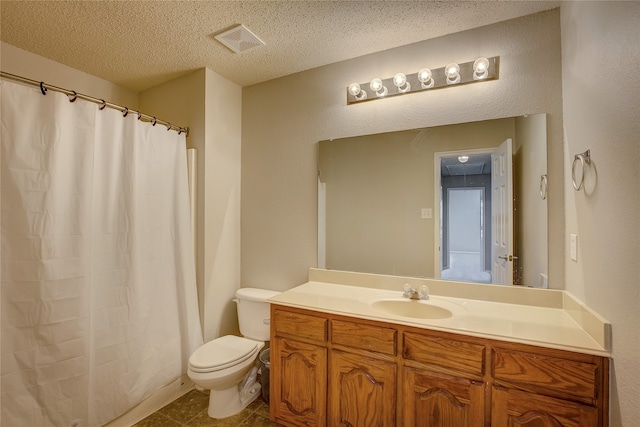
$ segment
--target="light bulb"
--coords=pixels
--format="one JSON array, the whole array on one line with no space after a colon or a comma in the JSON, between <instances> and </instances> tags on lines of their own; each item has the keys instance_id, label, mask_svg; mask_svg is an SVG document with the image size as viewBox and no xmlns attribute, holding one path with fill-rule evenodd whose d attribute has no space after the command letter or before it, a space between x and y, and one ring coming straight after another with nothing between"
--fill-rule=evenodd
<instances>
[{"instance_id":1,"label":"light bulb","mask_svg":"<svg viewBox=\"0 0 640 427\"><path fill-rule=\"evenodd\" d=\"M474 74L473 75L474 80L478 80L485 79L488 75L489 62L487 58L481 57L476 60L473 65Z\"/></svg>"},{"instance_id":2,"label":"light bulb","mask_svg":"<svg viewBox=\"0 0 640 427\"><path fill-rule=\"evenodd\" d=\"M455 84L460 82L460 68L458 64L456 63L449 63L445 68L445 72L447 84Z\"/></svg>"},{"instance_id":3,"label":"light bulb","mask_svg":"<svg viewBox=\"0 0 640 427\"><path fill-rule=\"evenodd\" d=\"M469 157L465 155L460 155L462 156L458 156L458 161L461 163L466 163L469 159Z\"/></svg>"},{"instance_id":4,"label":"light bulb","mask_svg":"<svg viewBox=\"0 0 640 427\"><path fill-rule=\"evenodd\" d=\"M383 85L382 80L378 78L375 78L371 80L370 85L371 90L375 92L378 97L382 97L386 96L388 92L386 87Z\"/></svg>"},{"instance_id":5,"label":"light bulb","mask_svg":"<svg viewBox=\"0 0 640 427\"><path fill-rule=\"evenodd\" d=\"M352 83L348 88L348 92L352 95L358 100L363 100L367 98L367 93L363 90L361 88L359 84L357 83Z\"/></svg>"},{"instance_id":6,"label":"light bulb","mask_svg":"<svg viewBox=\"0 0 640 427\"><path fill-rule=\"evenodd\" d=\"M434 81L432 78L432 73L430 69L428 68L423 68L418 71L418 79L421 83L421 87L424 89L430 88L434 86Z\"/></svg>"},{"instance_id":7,"label":"light bulb","mask_svg":"<svg viewBox=\"0 0 640 427\"><path fill-rule=\"evenodd\" d=\"M394 76L393 81L394 85L397 87L399 92L401 93L405 93L409 91L411 87L410 83L408 82L405 74L403 73L398 73Z\"/></svg>"}]
</instances>

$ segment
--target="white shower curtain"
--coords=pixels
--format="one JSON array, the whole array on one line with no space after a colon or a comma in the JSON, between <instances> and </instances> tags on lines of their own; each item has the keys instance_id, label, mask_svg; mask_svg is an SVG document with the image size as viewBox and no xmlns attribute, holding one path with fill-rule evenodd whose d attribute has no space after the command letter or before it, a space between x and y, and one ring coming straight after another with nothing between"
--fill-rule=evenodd
<instances>
[{"instance_id":1,"label":"white shower curtain","mask_svg":"<svg viewBox=\"0 0 640 427\"><path fill-rule=\"evenodd\" d=\"M202 343L196 296L194 257L190 223L185 136L161 126L140 122L133 113L125 118L116 109L99 110L96 104L80 100L71 103L66 95L50 91L43 96L39 89L2 80L1 225L1 426L100 426L126 412L161 387L185 374L189 354Z\"/></svg>"}]
</instances>

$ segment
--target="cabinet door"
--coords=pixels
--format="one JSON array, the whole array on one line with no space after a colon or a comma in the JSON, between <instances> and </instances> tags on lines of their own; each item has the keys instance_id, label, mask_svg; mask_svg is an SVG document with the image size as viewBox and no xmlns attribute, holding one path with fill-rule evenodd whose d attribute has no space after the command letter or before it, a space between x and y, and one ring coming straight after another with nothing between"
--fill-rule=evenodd
<instances>
[{"instance_id":1,"label":"cabinet door","mask_svg":"<svg viewBox=\"0 0 640 427\"><path fill-rule=\"evenodd\" d=\"M333 350L330 354L329 405L329 426L359 427L392 427L396 425L396 364L371 358Z\"/></svg>"},{"instance_id":2,"label":"cabinet door","mask_svg":"<svg viewBox=\"0 0 640 427\"><path fill-rule=\"evenodd\" d=\"M275 338L272 347L272 356L270 368L271 416L284 425L301 426L326 426L326 416L327 350L322 347L281 338Z\"/></svg>"},{"instance_id":3,"label":"cabinet door","mask_svg":"<svg viewBox=\"0 0 640 427\"><path fill-rule=\"evenodd\" d=\"M484 397L484 383L440 374L418 371L412 368L405 368L404 375L404 393L405 407L403 417L405 426L426 427L483 427L485 422Z\"/></svg>"},{"instance_id":4,"label":"cabinet door","mask_svg":"<svg viewBox=\"0 0 640 427\"><path fill-rule=\"evenodd\" d=\"M598 412L596 408L589 406L556 398L499 387L494 387L492 395L492 427L598 427Z\"/></svg>"}]
</instances>

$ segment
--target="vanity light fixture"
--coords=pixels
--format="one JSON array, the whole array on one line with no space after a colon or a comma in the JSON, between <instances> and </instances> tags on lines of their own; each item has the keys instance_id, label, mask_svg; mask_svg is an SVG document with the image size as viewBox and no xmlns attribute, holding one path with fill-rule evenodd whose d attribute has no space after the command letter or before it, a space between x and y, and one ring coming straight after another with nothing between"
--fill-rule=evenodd
<instances>
[{"instance_id":1,"label":"vanity light fixture","mask_svg":"<svg viewBox=\"0 0 640 427\"><path fill-rule=\"evenodd\" d=\"M403 73L398 73L394 76L393 81L394 85L395 85L400 93L404 93L408 92L411 88L411 86L407 79L406 75Z\"/></svg>"},{"instance_id":2,"label":"vanity light fixture","mask_svg":"<svg viewBox=\"0 0 640 427\"><path fill-rule=\"evenodd\" d=\"M432 88L434 85L434 80L432 77L432 71L428 68L424 68L420 70L419 70L417 74L417 77L421 84L421 88L425 89Z\"/></svg>"},{"instance_id":3,"label":"vanity light fixture","mask_svg":"<svg viewBox=\"0 0 640 427\"><path fill-rule=\"evenodd\" d=\"M375 78L371 80L370 85L370 89L374 92L375 92L377 97L385 97L388 93L387 87L383 84L382 80L378 78Z\"/></svg>"},{"instance_id":4,"label":"vanity light fixture","mask_svg":"<svg viewBox=\"0 0 640 427\"><path fill-rule=\"evenodd\" d=\"M473 76L473 80L480 80L485 79L488 75L489 62L487 58L482 57L474 61L473 68L474 71Z\"/></svg>"},{"instance_id":5,"label":"vanity light fixture","mask_svg":"<svg viewBox=\"0 0 640 427\"><path fill-rule=\"evenodd\" d=\"M391 78L384 79L376 78L367 83L351 83L347 89L347 104L351 104L373 100L381 98L449 87L495 80L499 79L499 56L487 58L482 57L470 62L460 63L451 62L445 67L435 69L423 68L412 74L397 73ZM371 91L369 96L363 88L368 85ZM391 90L387 89L395 86L398 90ZM372 93L376 94L375 98Z\"/></svg>"},{"instance_id":6,"label":"vanity light fixture","mask_svg":"<svg viewBox=\"0 0 640 427\"><path fill-rule=\"evenodd\" d=\"M446 80L447 84L455 84L459 83L461 79L460 72L460 66L456 63L449 63L445 68L445 72Z\"/></svg>"},{"instance_id":7,"label":"vanity light fixture","mask_svg":"<svg viewBox=\"0 0 640 427\"><path fill-rule=\"evenodd\" d=\"M469 156L463 155L459 156L458 157L458 161L463 164L465 163L469 160Z\"/></svg>"},{"instance_id":8,"label":"vanity light fixture","mask_svg":"<svg viewBox=\"0 0 640 427\"><path fill-rule=\"evenodd\" d=\"M349 93L350 94L355 97L355 99L359 101L363 100L367 98L367 94L366 91L362 90L360 84L356 83L352 83L349 87L348 89Z\"/></svg>"}]
</instances>

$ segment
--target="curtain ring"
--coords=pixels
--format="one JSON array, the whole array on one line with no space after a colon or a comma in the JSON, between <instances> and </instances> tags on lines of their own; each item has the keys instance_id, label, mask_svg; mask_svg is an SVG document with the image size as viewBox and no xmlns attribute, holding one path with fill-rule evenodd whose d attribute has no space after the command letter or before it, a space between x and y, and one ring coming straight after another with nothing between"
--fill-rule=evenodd
<instances>
[{"instance_id":1,"label":"curtain ring","mask_svg":"<svg viewBox=\"0 0 640 427\"><path fill-rule=\"evenodd\" d=\"M575 190L578 191L582 190L584 185L585 171L585 164L590 164L590 149L582 153L575 155L572 165L572 183ZM578 183L576 177L576 164L580 163L581 175Z\"/></svg>"},{"instance_id":2,"label":"curtain ring","mask_svg":"<svg viewBox=\"0 0 640 427\"><path fill-rule=\"evenodd\" d=\"M47 90L44 86L44 83L42 82L40 82L40 88L42 95L46 95Z\"/></svg>"},{"instance_id":3,"label":"curtain ring","mask_svg":"<svg viewBox=\"0 0 640 427\"><path fill-rule=\"evenodd\" d=\"M171 123L169 123L165 126L167 126L167 131L170 131L172 127Z\"/></svg>"},{"instance_id":4,"label":"curtain ring","mask_svg":"<svg viewBox=\"0 0 640 427\"><path fill-rule=\"evenodd\" d=\"M182 132L182 128L180 127L178 131L178 135L180 135Z\"/></svg>"},{"instance_id":5,"label":"curtain ring","mask_svg":"<svg viewBox=\"0 0 640 427\"><path fill-rule=\"evenodd\" d=\"M540 196L542 200L546 200L547 196L548 181L547 176L548 175L545 174L541 175L540 186Z\"/></svg>"},{"instance_id":6,"label":"curtain ring","mask_svg":"<svg viewBox=\"0 0 640 427\"><path fill-rule=\"evenodd\" d=\"M71 97L71 94L67 94L68 98L69 96L69 101L72 103L76 101L77 97L77 93L74 91L72 91L73 95L72 99Z\"/></svg>"},{"instance_id":7,"label":"curtain ring","mask_svg":"<svg viewBox=\"0 0 640 427\"><path fill-rule=\"evenodd\" d=\"M138 116L138 120L141 120L142 118L142 113L138 112L137 114Z\"/></svg>"},{"instance_id":8,"label":"curtain ring","mask_svg":"<svg viewBox=\"0 0 640 427\"><path fill-rule=\"evenodd\" d=\"M106 107L106 102L103 98L102 101L101 99L102 103L99 108L100 111L104 110Z\"/></svg>"},{"instance_id":9,"label":"curtain ring","mask_svg":"<svg viewBox=\"0 0 640 427\"><path fill-rule=\"evenodd\" d=\"M127 116L129 112L128 106L127 108L126 106L123 112L123 117L127 117Z\"/></svg>"},{"instance_id":10,"label":"curtain ring","mask_svg":"<svg viewBox=\"0 0 640 427\"><path fill-rule=\"evenodd\" d=\"M152 124L152 126L155 126L157 122L157 121L156 117L153 117Z\"/></svg>"}]
</instances>

